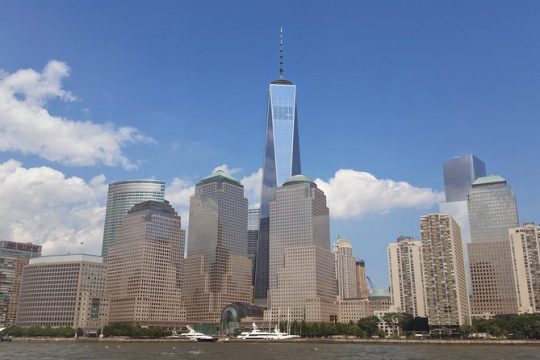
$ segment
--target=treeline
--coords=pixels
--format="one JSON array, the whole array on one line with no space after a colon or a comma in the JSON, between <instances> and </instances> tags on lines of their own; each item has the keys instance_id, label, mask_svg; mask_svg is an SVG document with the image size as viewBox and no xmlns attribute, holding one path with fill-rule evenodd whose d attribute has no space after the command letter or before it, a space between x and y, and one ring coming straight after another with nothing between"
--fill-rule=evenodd
<instances>
[{"instance_id":1,"label":"treeline","mask_svg":"<svg viewBox=\"0 0 540 360\"><path fill-rule=\"evenodd\" d=\"M360 319L356 322L342 323L331 323L301 322L295 321L291 323L291 334L299 335L303 337L326 337L339 335L352 336L362 338L369 338L375 336L383 338L387 335L378 328L379 319L375 316L371 316ZM427 318L417 318L404 314L385 314L385 320L394 322L396 325L400 326L403 331L411 332L415 331L420 332L428 331ZM281 330L286 330L287 324L283 321L280 325Z\"/></svg>"},{"instance_id":2,"label":"treeline","mask_svg":"<svg viewBox=\"0 0 540 360\"><path fill-rule=\"evenodd\" d=\"M540 339L540 314L525 314L521 315L496 316L495 318L488 320L474 320L472 327L465 327L462 332L469 333L485 333L493 337L515 339Z\"/></svg>"},{"instance_id":3,"label":"treeline","mask_svg":"<svg viewBox=\"0 0 540 360\"><path fill-rule=\"evenodd\" d=\"M114 324L103 327L103 334L105 337L112 336L125 336L137 338L157 338L169 336L173 333L171 331L162 329L157 327L147 327L135 326L123 324Z\"/></svg>"},{"instance_id":4,"label":"treeline","mask_svg":"<svg viewBox=\"0 0 540 360\"><path fill-rule=\"evenodd\" d=\"M11 326L4 330L1 334L6 334L10 336L17 337L60 337L69 338L75 336L76 330L70 327L59 327L55 328L49 327L29 327ZM78 336L81 336L83 333L82 329L77 329Z\"/></svg>"}]
</instances>

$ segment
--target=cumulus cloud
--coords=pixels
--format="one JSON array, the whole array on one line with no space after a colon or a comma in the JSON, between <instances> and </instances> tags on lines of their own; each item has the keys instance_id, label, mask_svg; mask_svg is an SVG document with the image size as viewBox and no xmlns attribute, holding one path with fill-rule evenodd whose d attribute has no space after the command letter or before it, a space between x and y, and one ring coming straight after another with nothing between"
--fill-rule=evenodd
<instances>
[{"instance_id":1,"label":"cumulus cloud","mask_svg":"<svg viewBox=\"0 0 540 360\"><path fill-rule=\"evenodd\" d=\"M245 195L248 199L250 208L255 208L260 207L261 188L262 182L262 168L259 168L256 172L244 177L240 180L244 187Z\"/></svg>"},{"instance_id":2,"label":"cumulus cloud","mask_svg":"<svg viewBox=\"0 0 540 360\"><path fill-rule=\"evenodd\" d=\"M20 242L31 242L43 245L43 255L86 252L84 253L100 254L101 248L105 209L104 205L107 191L106 178L102 175L93 178L89 182L77 177L66 178L63 173L52 168L46 167L24 168L20 162L13 160L9 160L0 164L0 232L0 238Z\"/></svg>"},{"instance_id":3,"label":"cumulus cloud","mask_svg":"<svg viewBox=\"0 0 540 360\"><path fill-rule=\"evenodd\" d=\"M51 60L41 72L30 69L19 70L11 74L0 72L0 151L16 151L26 154L33 154L48 160L68 165L89 166L100 163L110 166L121 166L127 169L137 167L123 154L123 148L128 144L154 141L132 127L116 127L111 124L100 124L89 121L77 121L50 114L46 106L48 102L54 99L70 102L76 99L74 95L62 88L62 80L69 75L69 67L63 62Z\"/></svg>"},{"instance_id":4,"label":"cumulus cloud","mask_svg":"<svg viewBox=\"0 0 540 360\"><path fill-rule=\"evenodd\" d=\"M428 188L418 188L406 182L396 181L388 179L379 179L369 173L346 169L341 169L336 172L334 177L326 181L319 179L314 180L318 187L325 192L331 216L338 219L358 219L369 213L383 214L397 208L428 208L444 200L444 194Z\"/></svg>"},{"instance_id":5,"label":"cumulus cloud","mask_svg":"<svg viewBox=\"0 0 540 360\"><path fill-rule=\"evenodd\" d=\"M226 164L222 164L214 168L212 172L217 172L215 171L221 170L225 172L226 174L233 175L240 172L241 170L241 168L228 168L230 167Z\"/></svg>"}]
</instances>

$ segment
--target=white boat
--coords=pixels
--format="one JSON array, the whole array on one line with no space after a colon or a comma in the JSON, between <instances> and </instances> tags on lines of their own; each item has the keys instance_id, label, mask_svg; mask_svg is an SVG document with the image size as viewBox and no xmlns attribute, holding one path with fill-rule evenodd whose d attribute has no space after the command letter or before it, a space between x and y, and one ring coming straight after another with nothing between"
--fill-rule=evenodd
<instances>
[{"instance_id":1,"label":"white boat","mask_svg":"<svg viewBox=\"0 0 540 360\"><path fill-rule=\"evenodd\" d=\"M274 334L276 338L276 339L280 340L293 339L300 338L300 336L298 335L292 335L287 332L281 332L278 325L277 324L274 330Z\"/></svg>"},{"instance_id":2,"label":"white boat","mask_svg":"<svg viewBox=\"0 0 540 360\"><path fill-rule=\"evenodd\" d=\"M258 329L255 323L252 324L253 328L250 332L243 332L239 335L237 337L238 339L251 340L264 340L275 339L276 335L272 332L268 332L262 331Z\"/></svg>"},{"instance_id":3,"label":"white boat","mask_svg":"<svg viewBox=\"0 0 540 360\"><path fill-rule=\"evenodd\" d=\"M268 332L262 331L258 329L255 323L252 323L253 329L249 332L243 332L237 336L238 339L249 340L281 340L299 338L299 335L291 335L287 333L280 332L277 324L273 332Z\"/></svg>"},{"instance_id":4,"label":"white boat","mask_svg":"<svg viewBox=\"0 0 540 360\"><path fill-rule=\"evenodd\" d=\"M217 340L217 338L195 331L190 325L186 326L189 331L190 332L180 334L179 337L181 338L185 338L189 339L193 341L204 342L213 342Z\"/></svg>"}]
</instances>

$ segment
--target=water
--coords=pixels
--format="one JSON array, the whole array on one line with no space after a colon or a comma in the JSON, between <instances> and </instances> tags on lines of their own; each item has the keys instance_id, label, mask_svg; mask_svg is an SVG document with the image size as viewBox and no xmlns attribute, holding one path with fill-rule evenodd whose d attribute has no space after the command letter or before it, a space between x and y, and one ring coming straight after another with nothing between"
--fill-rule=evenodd
<instances>
[{"instance_id":1,"label":"water","mask_svg":"<svg viewBox=\"0 0 540 360\"><path fill-rule=\"evenodd\" d=\"M427 359L432 360L464 360L469 359L480 360L484 359L495 360L522 360L540 359L539 346L497 345L441 345L431 344L405 345L385 344L381 345L371 344L344 344L254 343L127 343L102 342L100 343L0 343L0 359L24 360L28 359L55 360L90 359L116 360L187 359L199 360L214 359L225 360L234 359L263 360L286 359L305 360L330 359L334 360L347 359L390 360L394 359L413 360Z\"/></svg>"}]
</instances>

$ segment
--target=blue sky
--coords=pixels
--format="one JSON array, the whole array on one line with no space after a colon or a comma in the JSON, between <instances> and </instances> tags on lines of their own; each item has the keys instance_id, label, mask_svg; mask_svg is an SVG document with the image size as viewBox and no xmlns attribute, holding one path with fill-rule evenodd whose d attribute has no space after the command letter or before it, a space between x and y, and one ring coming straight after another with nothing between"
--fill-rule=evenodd
<instances>
[{"instance_id":1,"label":"blue sky","mask_svg":"<svg viewBox=\"0 0 540 360\"><path fill-rule=\"evenodd\" d=\"M340 173L355 193L342 205L336 192L332 205L341 208L330 224L332 240L339 233L353 242L355 256L366 260L368 274L380 288L387 285L386 245L402 234L418 235L418 217L433 210L443 188L442 163L455 156L473 153L486 162L487 173L503 175L516 193L521 221L538 221L538 143L540 104L539 2L533 1L311 1L166 1L150 2L122 1L4 1L0 6L0 66L4 80L26 68L42 75L51 60L59 61L48 67L52 75L41 82L29 76L23 84L43 85L43 93L3 81L4 91L23 92L29 100L17 105L17 112L33 106L64 122L60 130L40 132L39 119L18 121L8 107L0 110L0 190L5 204L0 207L0 237L44 243L48 252L71 250L84 239L90 252L98 250L106 184L115 180L152 177L167 181L174 206L184 213L190 186L218 166L226 164L236 177L253 179L262 162L268 82L278 77L279 26L285 30L285 76L297 84L302 168L305 174L329 184L339 169L352 169L354 173ZM391 190L382 201L357 187L359 172L372 174L367 183L380 185L379 191ZM86 130L104 143L99 153L85 156ZM404 190L401 203L387 198L397 190L384 179L408 183L414 191ZM57 140L74 129L78 128L80 152L76 157L73 143ZM82 214L91 214L92 221L81 220ZM78 199L58 202L64 196ZM54 227L37 226L44 221Z\"/></svg>"}]
</instances>

